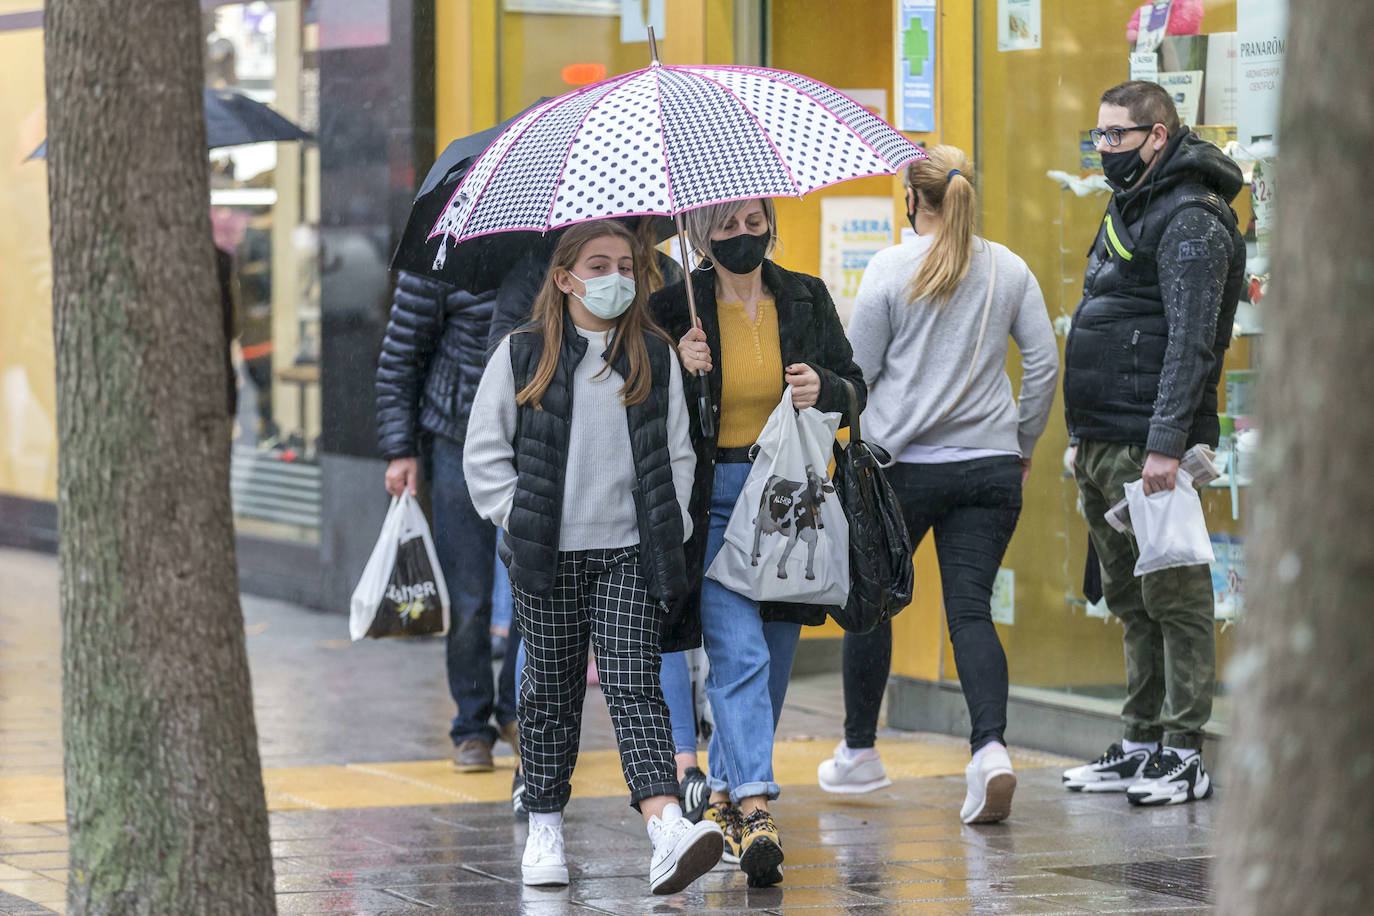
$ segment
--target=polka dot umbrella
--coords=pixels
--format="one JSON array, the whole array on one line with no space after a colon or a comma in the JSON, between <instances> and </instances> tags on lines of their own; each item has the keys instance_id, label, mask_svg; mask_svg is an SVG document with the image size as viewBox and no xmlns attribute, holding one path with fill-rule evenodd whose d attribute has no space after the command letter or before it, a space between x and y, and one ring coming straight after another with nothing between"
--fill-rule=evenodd
<instances>
[{"instance_id":1,"label":"polka dot umbrella","mask_svg":"<svg viewBox=\"0 0 1374 916\"><path fill-rule=\"evenodd\" d=\"M593 219L650 214L678 217L685 211L712 204L763 197L796 197L850 179L895 173L925 153L891 126L848 97L819 81L792 72L749 66L670 66L659 63L655 52L652 66L599 82L532 107L494 140L474 163L433 226L426 243L435 245L434 271L440 271L452 245L495 233L550 230Z\"/></svg>"},{"instance_id":2,"label":"polka dot umbrella","mask_svg":"<svg viewBox=\"0 0 1374 916\"><path fill-rule=\"evenodd\" d=\"M849 179L894 173L925 154L891 126L843 94L816 80L786 71L744 66L671 66L656 64L538 104L506 129L475 162L429 233L430 242L445 238L455 243L497 232L546 230L603 217L657 214L672 216L709 204L763 197L796 197ZM446 245L436 246L436 270L446 256Z\"/></svg>"}]
</instances>

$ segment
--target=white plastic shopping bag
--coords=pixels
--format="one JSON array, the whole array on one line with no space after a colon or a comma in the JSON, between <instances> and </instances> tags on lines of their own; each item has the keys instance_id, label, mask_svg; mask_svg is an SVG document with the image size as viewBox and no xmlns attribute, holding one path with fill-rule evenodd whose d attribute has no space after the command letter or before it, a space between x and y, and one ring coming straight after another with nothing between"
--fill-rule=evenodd
<instances>
[{"instance_id":1,"label":"white plastic shopping bag","mask_svg":"<svg viewBox=\"0 0 1374 916\"><path fill-rule=\"evenodd\" d=\"M841 414L808 409L794 410L789 386L757 440L759 452L731 514L723 546L705 575L753 600L844 606L849 594L849 526L827 471Z\"/></svg>"},{"instance_id":2,"label":"white plastic shopping bag","mask_svg":"<svg viewBox=\"0 0 1374 916\"><path fill-rule=\"evenodd\" d=\"M393 499L384 520L381 533L352 596L350 610L350 636L355 641L365 637L407 636L446 633L449 627L450 609L448 593L424 513L407 490Z\"/></svg>"},{"instance_id":3,"label":"white plastic shopping bag","mask_svg":"<svg viewBox=\"0 0 1374 916\"><path fill-rule=\"evenodd\" d=\"M1215 559L1205 521L1199 495L1188 472L1180 468L1177 472L1174 488L1146 495L1141 480L1129 482L1124 487L1129 507L1130 523L1137 541L1139 556L1134 572L1137 577L1153 572L1170 568L1214 563Z\"/></svg>"}]
</instances>

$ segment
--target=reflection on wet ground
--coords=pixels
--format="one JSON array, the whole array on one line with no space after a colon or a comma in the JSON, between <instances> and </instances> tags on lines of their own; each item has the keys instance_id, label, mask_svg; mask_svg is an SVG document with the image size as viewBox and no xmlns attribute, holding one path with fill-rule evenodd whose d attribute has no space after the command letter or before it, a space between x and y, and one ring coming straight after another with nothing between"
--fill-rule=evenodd
<instances>
[{"instance_id":1,"label":"reflection on wet ground","mask_svg":"<svg viewBox=\"0 0 1374 916\"><path fill-rule=\"evenodd\" d=\"M611 732L598 692L590 689L583 757L564 828L573 884L561 890L523 888L518 868L526 827L501 799L509 783L509 759L492 775L455 775L446 766L448 705L441 643L347 645L344 618L245 597L258 719L268 784L281 914L593 913L846 912L909 914L1210 913L1207 879L1216 801L1163 809L1132 809L1121 796L1069 794L1060 789L1057 759L1029 753L1016 756L1020 781L1012 818L1001 826L965 827L956 819L963 792L964 745L951 738L884 731L879 739L895 784L874 794L852 797L829 796L814 785L815 764L829 755L842 721L837 675L797 679L780 730L778 774L785 791L774 807L786 855L783 885L751 890L736 867L722 865L680 895L656 899L647 893L649 848L639 816L629 808L617 779ZM56 563L51 557L0 550L0 580L10 584L0 602L0 914L31 916L63 911L67 843L61 809Z\"/></svg>"}]
</instances>

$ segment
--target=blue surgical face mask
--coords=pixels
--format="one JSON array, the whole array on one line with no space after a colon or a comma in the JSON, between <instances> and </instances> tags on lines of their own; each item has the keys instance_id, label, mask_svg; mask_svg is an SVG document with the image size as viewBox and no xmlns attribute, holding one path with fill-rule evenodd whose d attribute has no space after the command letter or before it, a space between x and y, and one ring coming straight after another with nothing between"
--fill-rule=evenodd
<instances>
[{"instance_id":1,"label":"blue surgical face mask","mask_svg":"<svg viewBox=\"0 0 1374 916\"><path fill-rule=\"evenodd\" d=\"M584 283L586 296L579 296L573 293L593 315L605 320L613 320L622 315L629 307L633 301L636 293L635 279L616 273L584 280L569 271L570 275Z\"/></svg>"}]
</instances>

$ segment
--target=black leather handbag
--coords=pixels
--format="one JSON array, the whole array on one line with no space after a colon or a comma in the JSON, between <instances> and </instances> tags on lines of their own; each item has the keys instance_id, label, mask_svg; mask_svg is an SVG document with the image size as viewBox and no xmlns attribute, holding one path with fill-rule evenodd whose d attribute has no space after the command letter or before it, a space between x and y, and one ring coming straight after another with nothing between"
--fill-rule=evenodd
<instances>
[{"instance_id":1,"label":"black leather handbag","mask_svg":"<svg viewBox=\"0 0 1374 916\"><path fill-rule=\"evenodd\" d=\"M852 384L844 380L850 405L850 438L847 446L834 445L835 468L833 482L849 526L850 590L846 606L829 609L832 617L846 632L865 633L899 613L912 599L914 583L913 550L898 500L881 467L891 460L883 448L864 442L861 436L857 397Z\"/></svg>"}]
</instances>

